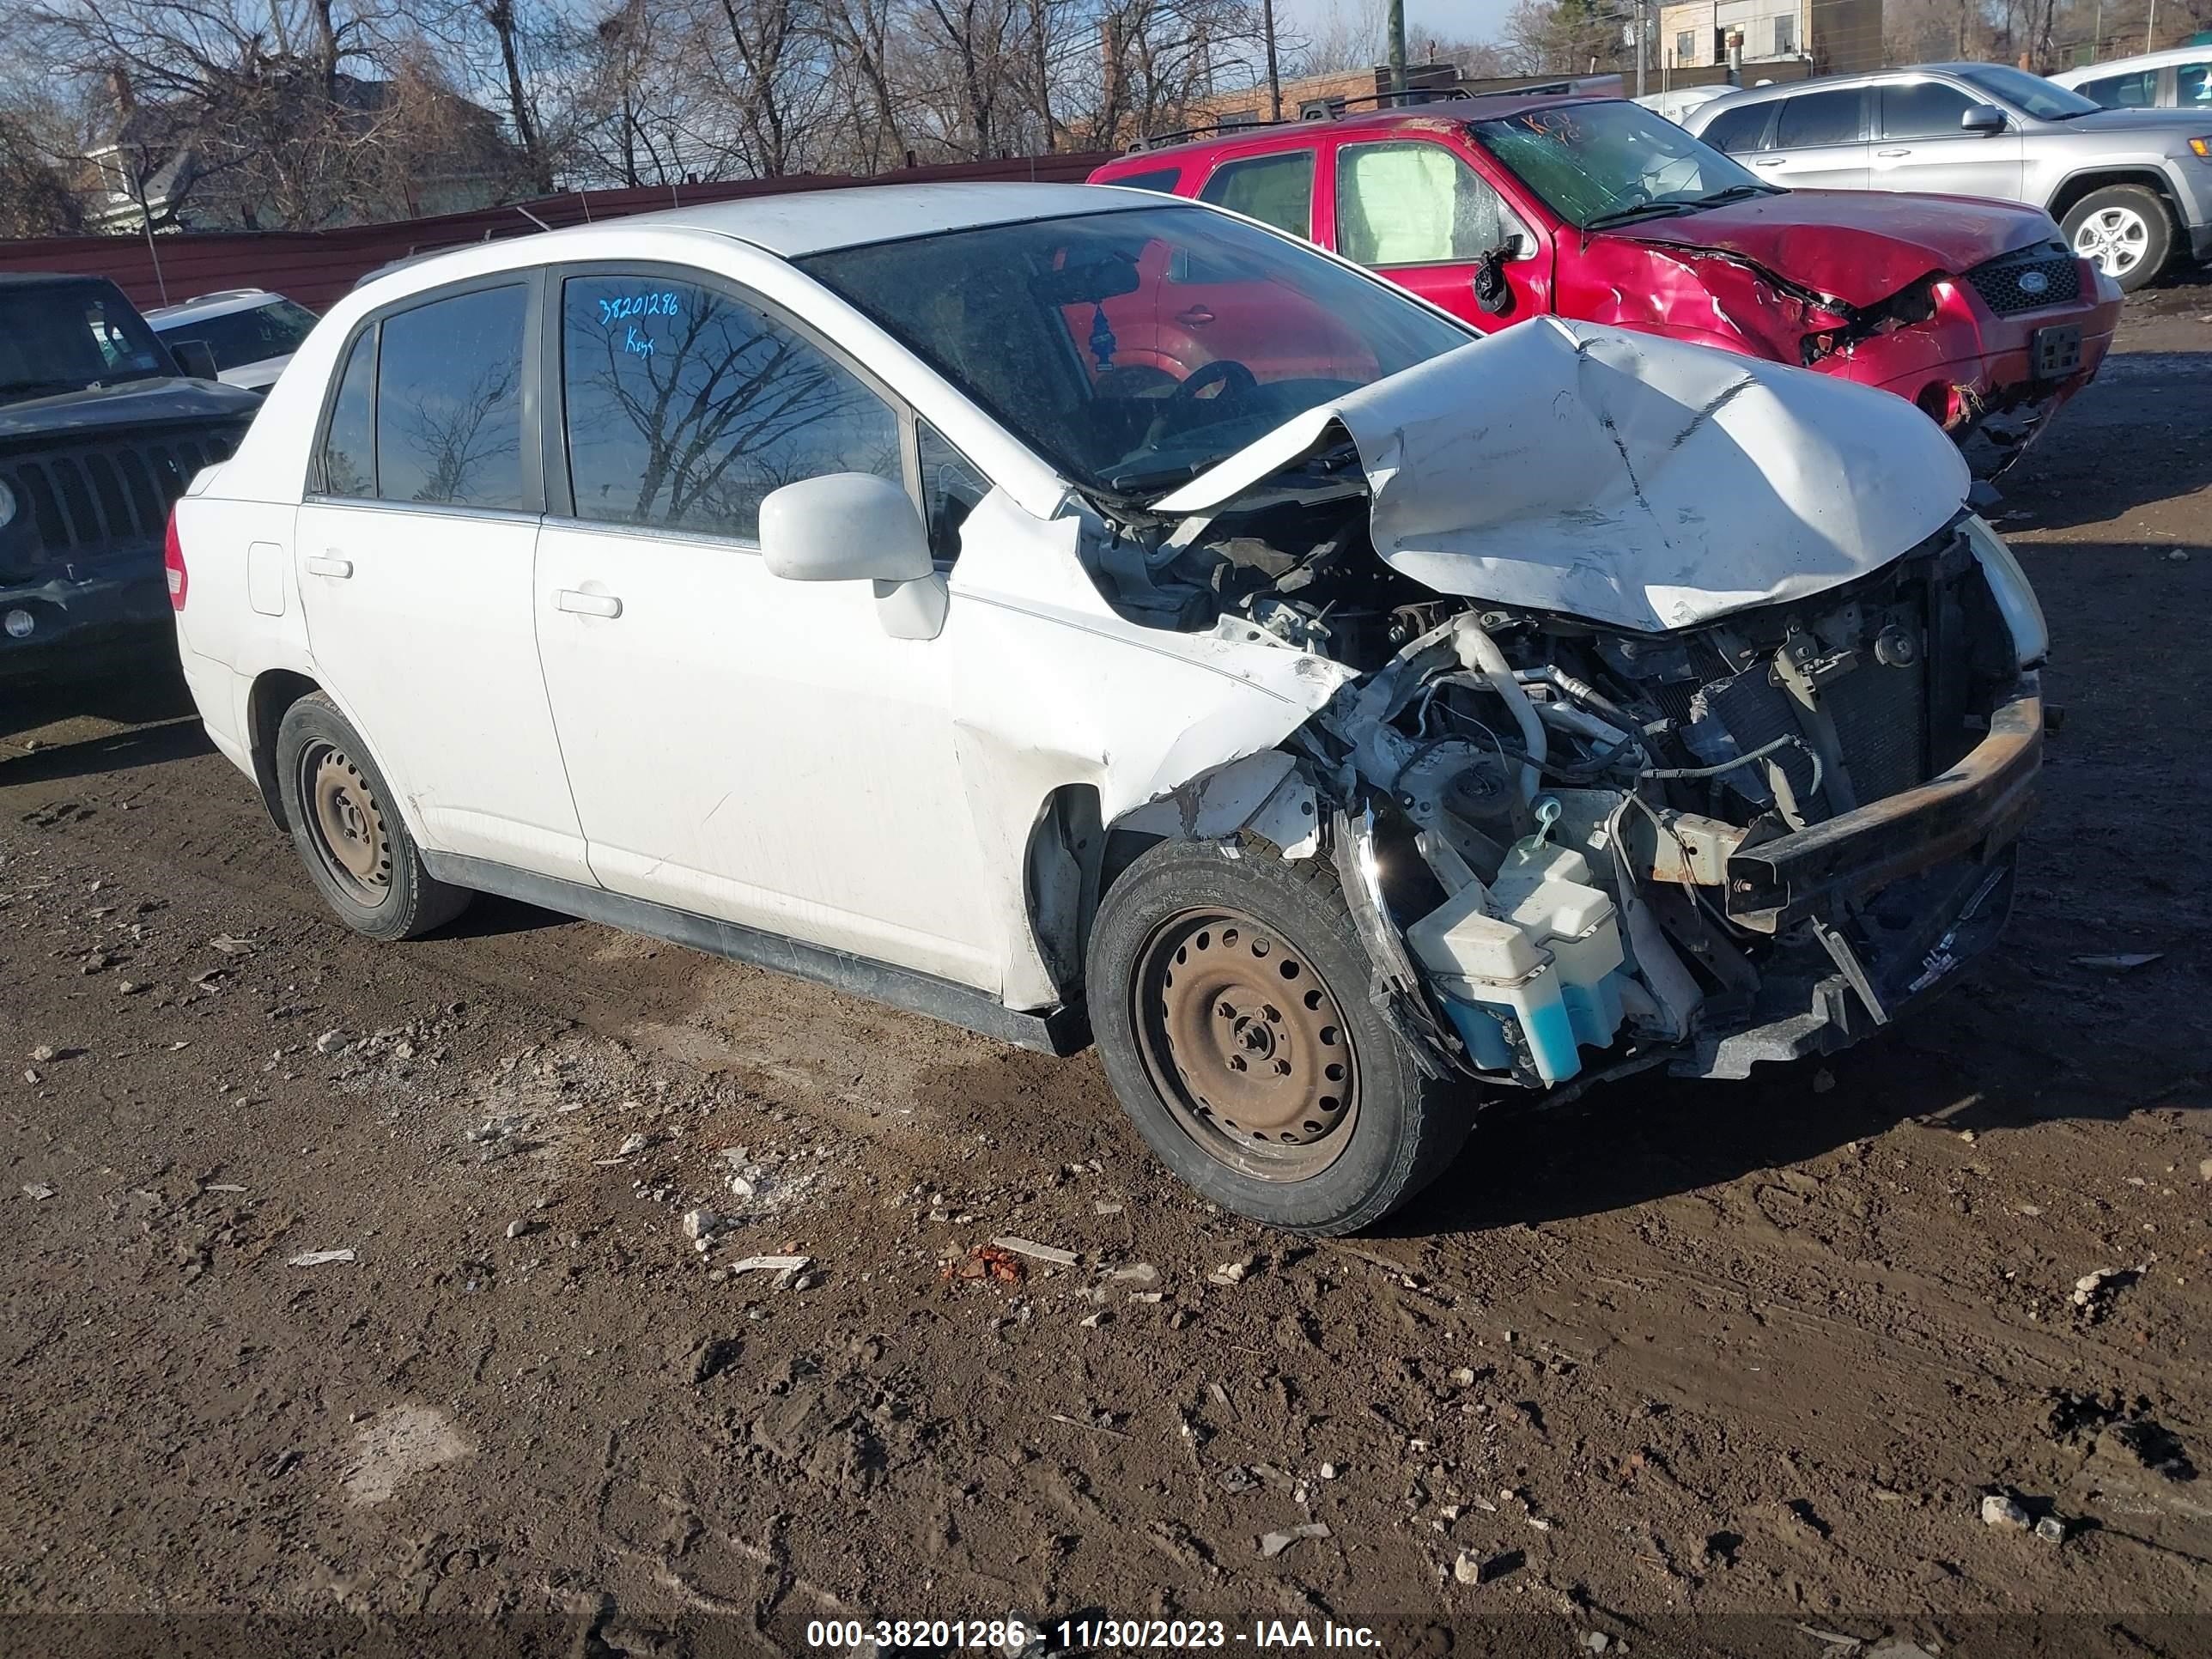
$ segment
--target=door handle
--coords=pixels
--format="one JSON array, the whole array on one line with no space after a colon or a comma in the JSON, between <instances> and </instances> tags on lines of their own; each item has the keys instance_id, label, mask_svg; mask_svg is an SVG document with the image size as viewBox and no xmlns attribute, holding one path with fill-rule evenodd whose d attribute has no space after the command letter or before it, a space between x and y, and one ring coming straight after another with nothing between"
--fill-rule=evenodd
<instances>
[{"instance_id":1,"label":"door handle","mask_svg":"<svg viewBox=\"0 0 2212 1659\"><path fill-rule=\"evenodd\" d=\"M1202 304L1195 304L1176 314L1176 320L1188 326L1201 326L1215 320L1215 313L1209 307Z\"/></svg>"},{"instance_id":2,"label":"door handle","mask_svg":"<svg viewBox=\"0 0 2212 1659\"><path fill-rule=\"evenodd\" d=\"M350 560L333 555L325 556L310 556L305 562L307 570L311 574L338 580L350 579L355 567Z\"/></svg>"},{"instance_id":3,"label":"door handle","mask_svg":"<svg viewBox=\"0 0 2212 1659\"><path fill-rule=\"evenodd\" d=\"M1784 165L1786 158L1778 157L1754 159L1753 166L1762 167L1773 167Z\"/></svg>"},{"instance_id":4,"label":"door handle","mask_svg":"<svg viewBox=\"0 0 2212 1659\"><path fill-rule=\"evenodd\" d=\"M1875 151L1876 156L1882 158L1893 158L1908 155L1913 152L1908 148L1902 149L1887 149Z\"/></svg>"},{"instance_id":5,"label":"door handle","mask_svg":"<svg viewBox=\"0 0 2212 1659\"><path fill-rule=\"evenodd\" d=\"M620 617L623 605L619 598L611 595L566 589L556 591L556 602L557 610L579 615L612 618Z\"/></svg>"}]
</instances>

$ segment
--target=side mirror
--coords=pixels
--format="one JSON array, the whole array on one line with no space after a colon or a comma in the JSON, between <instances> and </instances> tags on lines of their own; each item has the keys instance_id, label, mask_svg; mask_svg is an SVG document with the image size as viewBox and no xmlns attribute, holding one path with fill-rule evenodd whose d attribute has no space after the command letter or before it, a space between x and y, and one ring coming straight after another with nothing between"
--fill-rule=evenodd
<instances>
[{"instance_id":1,"label":"side mirror","mask_svg":"<svg viewBox=\"0 0 2212 1659\"><path fill-rule=\"evenodd\" d=\"M171 353L187 377L211 381L219 380L219 373L211 348L206 342L193 337L170 342Z\"/></svg>"},{"instance_id":2,"label":"side mirror","mask_svg":"<svg viewBox=\"0 0 2212 1659\"><path fill-rule=\"evenodd\" d=\"M1992 105L1978 104L1970 106L1962 112L1960 124L1963 131L1968 134L1987 137L2004 131L2007 119L2002 110Z\"/></svg>"},{"instance_id":3,"label":"side mirror","mask_svg":"<svg viewBox=\"0 0 2212 1659\"><path fill-rule=\"evenodd\" d=\"M894 638L931 639L941 630L949 603L945 579L935 570L922 518L902 485L872 473L840 472L801 480L774 489L762 502L758 535L763 560L772 574L799 581L872 580L883 625Z\"/></svg>"},{"instance_id":4,"label":"side mirror","mask_svg":"<svg viewBox=\"0 0 2212 1659\"><path fill-rule=\"evenodd\" d=\"M1528 244L1523 233L1510 232L1502 242L1480 254L1474 281L1474 297L1480 308L1488 315L1502 315L1511 309L1515 297L1503 267L1505 262L1522 258Z\"/></svg>"}]
</instances>

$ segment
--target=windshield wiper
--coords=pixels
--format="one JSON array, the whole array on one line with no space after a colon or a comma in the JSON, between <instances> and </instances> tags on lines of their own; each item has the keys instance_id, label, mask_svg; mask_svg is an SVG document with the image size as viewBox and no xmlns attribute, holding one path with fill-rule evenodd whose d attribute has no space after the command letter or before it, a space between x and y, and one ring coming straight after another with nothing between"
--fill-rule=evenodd
<instances>
[{"instance_id":1,"label":"windshield wiper","mask_svg":"<svg viewBox=\"0 0 2212 1659\"><path fill-rule=\"evenodd\" d=\"M1641 218L1657 216L1676 216L1690 211L1693 204L1674 200L1648 202L1600 214L1583 222L1580 228L1586 232L1633 222Z\"/></svg>"},{"instance_id":2,"label":"windshield wiper","mask_svg":"<svg viewBox=\"0 0 2212 1659\"><path fill-rule=\"evenodd\" d=\"M1774 193L1784 193L1783 188L1755 180L1728 187L1697 198L1694 204L1700 206L1714 205L1753 196Z\"/></svg>"}]
</instances>

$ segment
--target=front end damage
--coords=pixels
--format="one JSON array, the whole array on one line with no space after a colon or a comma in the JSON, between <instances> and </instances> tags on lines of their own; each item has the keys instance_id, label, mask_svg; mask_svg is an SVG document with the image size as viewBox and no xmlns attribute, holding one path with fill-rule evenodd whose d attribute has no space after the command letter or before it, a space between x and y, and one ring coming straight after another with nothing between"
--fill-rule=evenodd
<instances>
[{"instance_id":1,"label":"front end damage","mask_svg":"<svg viewBox=\"0 0 2212 1659\"><path fill-rule=\"evenodd\" d=\"M2015 845L2040 763L2043 619L2003 543L1960 506L1966 479L1954 450L1903 406L1782 370L1751 374L1714 354L1553 324L1547 343L1495 340L1320 410L1168 498L1098 561L1124 613L1328 659L1357 675L1278 749L1216 769L1127 822L1158 834L1256 833L1291 857L1330 857L1374 966L1373 994L1431 1072L1554 1092L1652 1065L1693 1076L1744 1077L1753 1062L1832 1051L1898 1017L1993 942L2010 907ZM1492 369L1530 393L1525 414L1487 426L1468 411ZM1765 443L1793 458L1794 477L1758 459ZM1494 471L1499 454L1521 457L1518 477Z\"/></svg>"},{"instance_id":2,"label":"front end damage","mask_svg":"<svg viewBox=\"0 0 2212 1659\"><path fill-rule=\"evenodd\" d=\"M1728 341L1775 362L1794 362L1891 392L1916 404L1962 446L1978 437L1977 470L2000 475L2041 434L2061 408L2094 378L2109 350L2122 306L2118 289L2058 240L2039 241L1959 269L1924 266L1899 285L1856 301L1790 278L1731 247L1615 238L1621 247L1636 247L1645 267L1638 280L1617 280L1605 290L1610 302L1592 308L1595 321Z\"/></svg>"}]
</instances>

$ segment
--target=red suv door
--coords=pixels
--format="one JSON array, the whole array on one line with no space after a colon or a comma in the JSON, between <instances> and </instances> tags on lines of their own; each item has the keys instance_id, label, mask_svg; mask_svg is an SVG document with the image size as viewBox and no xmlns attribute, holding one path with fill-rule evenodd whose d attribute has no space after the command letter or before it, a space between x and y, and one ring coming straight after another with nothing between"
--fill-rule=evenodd
<instances>
[{"instance_id":1,"label":"red suv door","mask_svg":"<svg viewBox=\"0 0 2212 1659\"><path fill-rule=\"evenodd\" d=\"M1334 250L1486 331L1552 309L1551 247L1537 221L1516 210L1475 155L1437 137L1384 132L1370 138L1347 136L1334 149L1331 224Z\"/></svg>"}]
</instances>

